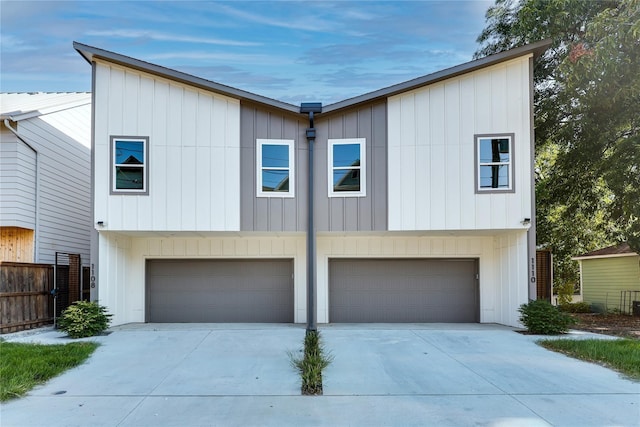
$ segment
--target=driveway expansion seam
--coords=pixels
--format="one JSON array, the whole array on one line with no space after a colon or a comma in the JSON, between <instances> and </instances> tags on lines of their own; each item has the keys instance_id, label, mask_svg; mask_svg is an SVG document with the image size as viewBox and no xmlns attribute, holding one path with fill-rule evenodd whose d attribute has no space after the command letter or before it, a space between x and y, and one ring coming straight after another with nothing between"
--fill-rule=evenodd
<instances>
[{"instance_id":1,"label":"driveway expansion seam","mask_svg":"<svg viewBox=\"0 0 640 427\"><path fill-rule=\"evenodd\" d=\"M528 410L533 414L543 420L550 425L554 424L548 420L536 411L526 404L516 398L516 396L506 391L492 381L476 371L452 355L445 351L439 346L438 347L437 342L429 341L417 334L415 330L411 331L426 343L433 346L447 356L479 377L503 393L502 396L508 396L508 398L521 405Z\"/></svg>"},{"instance_id":2,"label":"driveway expansion seam","mask_svg":"<svg viewBox=\"0 0 640 427\"><path fill-rule=\"evenodd\" d=\"M207 334L204 335L200 341L195 344L191 350L182 357L180 361L176 362L171 369L167 369L167 373L156 385L151 392L152 393L161 385L162 385L171 373L171 371L177 367L196 351L205 340L211 335L212 331L210 329Z\"/></svg>"},{"instance_id":3,"label":"driveway expansion seam","mask_svg":"<svg viewBox=\"0 0 640 427\"><path fill-rule=\"evenodd\" d=\"M437 342L429 341L425 338L421 336L417 333L415 329L412 329L411 332L415 335L421 340L427 344L432 346L445 355L453 360L460 365L464 367L485 381L493 386L497 389L508 395L509 393L473 369L465 364L449 353L447 352L437 345Z\"/></svg>"},{"instance_id":4,"label":"driveway expansion seam","mask_svg":"<svg viewBox=\"0 0 640 427\"><path fill-rule=\"evenodd\" d=\"M412 332L425 343L431 345L455 361L459 364L475 374L502 392L512 400L526 408L542 420L546 422L550 425L554 424L518 398L516 396L568 396L611 395L635 395L638 393L570 393L572 394L564 393L511 393L507 392L496 384L459 360L457 358L445 351L437 345L437 342L429 341L424 337L420 336L415 329L411 329ZM535 345L538 345L536 341L528 341Z\"/></svg>"},{"instance_id":5,"label":"driveway expansion seam","mask_svg":"<svg viewBox=\"0 0 640 427\"><path fill-rule=\"evenodd\" d=\"M181 360L173 365L172 369L167 369L165 376L159 381L149 394L143 395L133 395L136 396L141 397L140 401L115 425L119 426L137 410L147 399L156 389L161 386L171 373L176 367L190 356L202 343L211 333L210 331L204 335L202 339L193 347L191 351L184 356ZM129 396L127 395L117 396L124 397Z\"/></svg>"},{"instance_id":6,"label":"driveway expansion seam","mask_svg":"<svg viewBox=\"0 0 640 427\"><path fill-rule=\"evenodd\" d=\"M628 392L582 392L560 393L522 393L517 393L368 393L348 394L344 393L313 396L315 398L346 397L400 397L423 396L439 396L446 397L450 396L454 397L459 396L555 396L559 397L564 396L640 396L640 393ZM49 399L54 398L58 399L81 398L125 397L132 398L161 397L165 398L176 397L245 397L249 398L256 397L310 397L299 394L101 394L84 394L80 395L66 393L65 395L29 395L28 399Z\"/></svg>"}]
</instances>

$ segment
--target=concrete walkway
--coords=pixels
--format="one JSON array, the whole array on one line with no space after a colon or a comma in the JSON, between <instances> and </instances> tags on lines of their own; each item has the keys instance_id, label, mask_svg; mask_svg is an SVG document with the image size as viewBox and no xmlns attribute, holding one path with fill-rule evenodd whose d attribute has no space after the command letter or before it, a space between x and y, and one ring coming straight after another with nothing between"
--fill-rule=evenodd
<instances>
[{"instance_id":1,"label":"concrete walkway","mask_svg":"<svg viewBox=\"0 0 640 427\"><path fill-rule=\"evenodd\" d=\"M610 370L545 350L533 342L541 337L521 335L504 326L486 325L320 325L325 346L335 358L324 374L324 396L300 396L300 381L289 362L287 353L301 350L305 327L298 325L177 325L137 324L114 328L111 334L89 339L102 343L88 362L33 390L27 397L0 405L0 426L57 426L479 426L640 426L640 383L627 380ZM11 335L10 341L55 343L70 341L54 330L33 335ZM576 333L576 339L595 335Z\"/></svg>"}]
</instances>

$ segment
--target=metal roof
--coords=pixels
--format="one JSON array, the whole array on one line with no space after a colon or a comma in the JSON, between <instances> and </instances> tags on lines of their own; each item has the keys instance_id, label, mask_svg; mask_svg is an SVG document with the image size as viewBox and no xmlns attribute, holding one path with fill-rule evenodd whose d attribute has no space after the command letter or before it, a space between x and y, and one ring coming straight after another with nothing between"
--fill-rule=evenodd
<instances>
[{"instance_id":1,"label":"metal roof","mask_svg":"<svg viewBox=\"0 0 640 427\"><path fill-rule=\"evenodd\" d=\"M320 115L345 109L364 103L370 102L428 85L447 79L519 57L529 55L539 56L551 45L552 41L548 39L531 44L515 48L456 66L421 77L342 101L324 106ZM300 113L300 107L248 92L161 66L153 64L133 58L80 43L74 42L73 47L90 63L95 59L100 59L170 79L178 81L234 98L256 102L292 113Z\"/></svg>"},{"instance_id":2,"label":"metal roof","mask_svg":"<svg viewBox=\"0 0 640 427\"><path fill-rule=\"evenodd\" d=\"M18 121L51 113L91 103L91 93L87 92L66 92L52 93L36 92L34 93L0 93L0 118L14 121Z\"/></svg>"}]
</instances>

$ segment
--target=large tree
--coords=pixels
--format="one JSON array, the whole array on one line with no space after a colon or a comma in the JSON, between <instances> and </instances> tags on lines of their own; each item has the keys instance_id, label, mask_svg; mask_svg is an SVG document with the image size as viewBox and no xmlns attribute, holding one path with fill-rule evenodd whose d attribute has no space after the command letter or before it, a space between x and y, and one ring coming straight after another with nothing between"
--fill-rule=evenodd
<instances>
[{"instance_id":1,"label":"large tree","mask_svg":"<svg viewBox=\"0 0 640 427\"><path fill-rule=\"evenodd\" d=\"M538 244L553 250L556 261L556 276L563 282L576 280L576 263L571 261L571 256L624 240L640 253L640 0L595 1L591 0L498 0L487 12L487 26L477 39L481 46L476 53L478 57L544 39L552 39L551 48L536 61L534 72L535 87L536 177Z\"/></svg>"}]
</instances>

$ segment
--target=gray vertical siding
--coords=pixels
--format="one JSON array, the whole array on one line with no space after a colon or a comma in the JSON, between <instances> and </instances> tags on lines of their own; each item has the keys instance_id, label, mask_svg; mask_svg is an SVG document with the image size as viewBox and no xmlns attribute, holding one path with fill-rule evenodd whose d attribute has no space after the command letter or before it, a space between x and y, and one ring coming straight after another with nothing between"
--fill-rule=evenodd
<instances>
[{"instance_id":1,"label":"gray vertical siding","mask_svg":"<svg viewBox=\"0 0 640 427\"><path fill-rule=\"evenodd\" d=\"M307 224L307 187L308 155L305 131L308 124L301 115L300 120L293 116L285 115L260 108L253 104L243 104L241 105L240 144L240 230L245 231L305 231ZM295 198L263 197L256 197L256 139L287 139L294 140L295 154Z\"/></svg>"},{"instance_id":2,"label":"gray vertical siding","mask_svg":"<svg viewBox=\"0 0 640 427\"><path fill-rule=\"evenodd\" d=\"M387 127L385 102L379 102L352 110L342 115L334 115L325 119L321 117L316 120L317 137L315 147L315 182L316 231L383 231L387 229L387 154L386 141ZM259 108L252 104L243 104L241 108L241 146L240 175L241 231L306 231L307 220L308 146L305 134L308 123L303 116L299 119ZM367 197L328 198L327 140L341 138L366 138L367 184ZM270 139L292 139L295 143L295 198L270 198L256 197L256 140L261 138Z\"/></svg>"},{"instance_id":3,"label":"gray vertical siding","mask_svg":"<svg viewBox=\"0 0 640 427\"><path fill-rule=\"evenodd\" d=\"M315 198L317 231L383 231L387 229L387 125L386 102L383 101L353 109L341 115L332 116L316 121L317 137L315 164L316 172L315 191ZM344 138L366 138L366 176L367 184L365 197L328 197L328 184L327 143L328 139L341 139Z\"/></svg>"}]
</instances>

